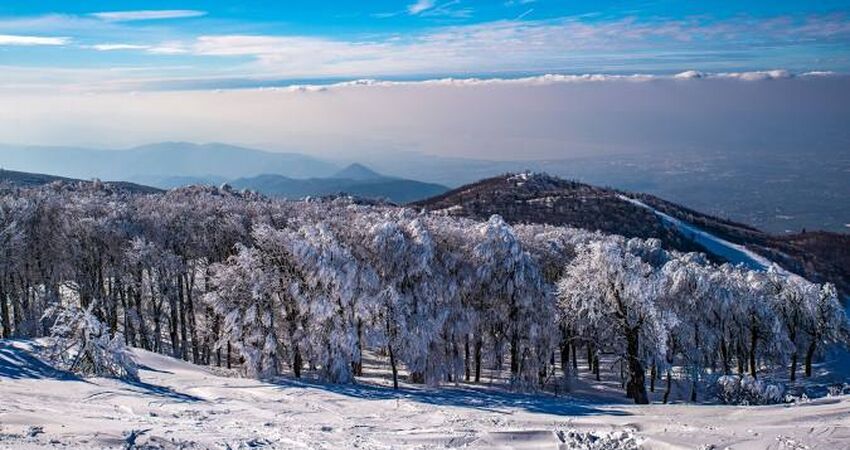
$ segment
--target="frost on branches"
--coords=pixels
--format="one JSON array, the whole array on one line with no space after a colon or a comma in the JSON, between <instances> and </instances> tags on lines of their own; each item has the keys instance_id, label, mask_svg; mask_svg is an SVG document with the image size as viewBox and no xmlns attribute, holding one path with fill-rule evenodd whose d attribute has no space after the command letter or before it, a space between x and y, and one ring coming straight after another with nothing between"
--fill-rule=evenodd
<instances>
[{"instance_id":1,"label":"frost on branches","mask_svg":"<svg viewBox=\"0 0 850 450\"><path fill-rule=\"evenodd\" d=\"M119 333L111 334L107 326L92 313L92 308L85 310L73 306L53 308L46 313L53 321L48 357L61 369L84 376L112 377L138 382L138 369L136 363L125 345L123 336Z\"/></svg>"},{"instance_id":2,"label":"frost on branches","mask_svg":"<svg viewBox=\"0 0 850 450\"><path fill-rule=\"evenodd\" d=\"M56 353L69 368L82 373L134 378L136 370L123 345L135 346L206 365L236 366L248 377L264 378L306 372L335 383L353 383L363 372L363 358L368 352L383 360L396 388L401 383L481 383L484 368L502 373L514 389L550 389L582 370L619 377L627 396L642 404L662 381L667 402L674 383L690 390L690 401L720 377L735 376L747 390L771 374L784 373L790 381L813 375L813 366L832 345L848 343L848 322L833 286L815 284L780 270L761 272L709 261L704 255L667 251L659 240L634 239L566 227L509 224L498 216L479 221L342 198L293 202L209 187L192 187L145 195L113 191L103 185L60 183L40 188L0 192L0 335L5 338L56 335ZM533 174L520 182L536 182Z\"/></svg>"}]
</instances>

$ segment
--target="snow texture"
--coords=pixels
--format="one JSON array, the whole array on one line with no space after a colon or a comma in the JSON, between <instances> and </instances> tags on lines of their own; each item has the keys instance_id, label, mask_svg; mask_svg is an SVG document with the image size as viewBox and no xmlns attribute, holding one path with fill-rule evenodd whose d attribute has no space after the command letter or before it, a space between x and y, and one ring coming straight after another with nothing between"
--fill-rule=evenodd
<instances>
[{"instance_id":1,"label":"snow texture","mask_svg":"<svg viewBox=\"0 0 850 450\"><path fill-rule=\"evenodd\" d=\"M363 379L357 385L336 385L304 380L280 379L265 382L228 376L166 356L135 349L134 354L140 365L141 382L130 383L108 378L77 379L49 369L34 356L40 341L6 341L0 347L0 449L76 448L81 449L122 448L154 449L345 448L555 448L574 449L707 448L762 449L767 448L847 448L850 443L850 397L842 396L807 402L796 406L700 406L694 405L638 406L615 402L603 406L607 393L597 385L566 396L510 394L496 389L455 387L437 390L406 385L398 392Z\"/></svg>"}]
</instances>

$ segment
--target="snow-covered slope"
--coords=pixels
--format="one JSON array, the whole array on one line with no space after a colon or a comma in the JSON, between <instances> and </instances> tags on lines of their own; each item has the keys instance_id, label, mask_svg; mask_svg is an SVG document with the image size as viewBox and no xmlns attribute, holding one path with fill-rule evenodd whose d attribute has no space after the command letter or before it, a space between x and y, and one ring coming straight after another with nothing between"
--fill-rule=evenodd
<instances>
[{"instance_id":1,"label":"snow-covered slope","mask_svg":"<svg viewBox=\"0 0 850 450\"><path fill-rule=\"evenodd\" d=\"M398 392L364 379L357 385L333 385L286 379L270 382L235 378L161 355L135 349L135 355L142 367L140 384L100 378L80 380L49 369L33 356L38 345L30 341L0 341L0 449L88 448L334 448L590 448L623 449L642 445L648 448L850 448L850 397L830 398L798 406L745 407L670 405L635 406L622 404L607 393L566 396L512 394L490 388L444 388L440 391L406 386ZM587 385L586 392L605 388Z\"/></svg>"},{"instance_id":2,"label":"snow-covered slope","mask_svg":"<svg viewBox=\"0 0 850 450\"><path fill-rule=\"evenodd\" d=\"M660 211L659 211L640 201L623 195L619 195L620 199L652 211L666 223L679 230L682 234L712 253L734 264L742 264L753 270L765 270L774 265L771 261L749 250L745 247L725 240Z\"/></svg>"}]
</instances>

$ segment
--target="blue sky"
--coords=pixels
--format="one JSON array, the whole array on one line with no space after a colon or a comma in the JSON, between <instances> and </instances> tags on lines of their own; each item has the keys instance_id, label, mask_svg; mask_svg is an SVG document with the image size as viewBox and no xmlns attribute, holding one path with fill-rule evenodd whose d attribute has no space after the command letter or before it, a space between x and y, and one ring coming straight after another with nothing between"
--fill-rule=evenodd
<instances>
[{"instance_id":1,"label":"blue sky","mask_svg":"<svg viewBox=\"0 0 850 450\"><path fill-rule=\"evenodd\" d=\"M275 85L306 81L367 78L418 79L451 76L509 77L550 73L581 74L677 73L682 71L731 72L783 69L796 73L811 71L850 72L850 1L658 1L472 0L344 1L277 1L203 2L46 0L0 2L0 69L5 70L0 89L53 88L88 90L200 89Z\"/></svg>"}]
</instances>

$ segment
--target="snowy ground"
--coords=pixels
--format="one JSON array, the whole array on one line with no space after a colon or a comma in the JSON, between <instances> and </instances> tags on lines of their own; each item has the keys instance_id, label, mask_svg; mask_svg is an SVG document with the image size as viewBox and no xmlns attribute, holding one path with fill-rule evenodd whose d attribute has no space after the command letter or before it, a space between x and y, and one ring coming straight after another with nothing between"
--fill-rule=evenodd
<instances>
[{"instance_id":1,"label":"snowy ground","mask_svg":"<svg viewBox=\"0 0 850 450\"><path fill-rule=\"evenodd\" d=\"M684 405L629 406L611 383L577 382L572 393L566 396L512 394L493 388L450 387L436 390L404 386L399 393L379 384L384 380L363 379L359 385L339 386L285 379L274 383L244 379L141 350L134 351L142 367L140 384L100 378L81 380L56 371L32 356L32 341L0 341L0 448L29 449L54 448L366 448L586 448L595 449L652 448L829 449L850 448L850 397L827 398L796 406L746 407Z\"/></svg>"}]
</instances>

